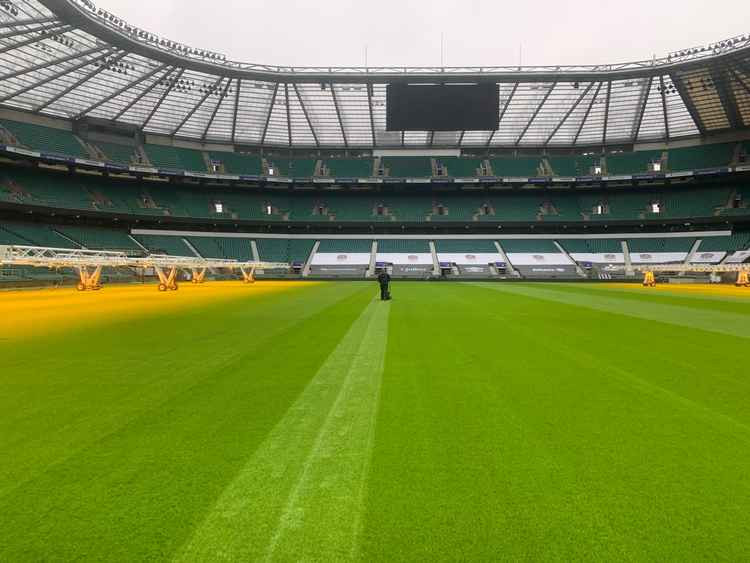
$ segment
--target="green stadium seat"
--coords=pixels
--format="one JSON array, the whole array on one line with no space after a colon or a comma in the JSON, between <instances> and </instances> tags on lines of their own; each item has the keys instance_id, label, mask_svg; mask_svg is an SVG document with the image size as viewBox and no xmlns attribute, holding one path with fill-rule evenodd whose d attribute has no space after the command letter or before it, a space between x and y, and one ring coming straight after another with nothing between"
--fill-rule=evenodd
<instances>
[{"instance_id":1,"label":"green stadium seat","mask_svg":"<svg viewBox=\"0 0 750 563\"><path fill-rule=\"evenodd\" d=\"M493 241L489 240L481 240L459 239L453 240L439 239L435 241L436 252L441 253L497 253L498 251Z\"/></svg>"},{"instance_id":2,"label":"green stadium seat","mask_svg":"<svg viewBox=\"0 0 750 563\"><path fill-rule=\"evenodd\" d=\"M412 253L417 254L430 252L429 242L427 240L397 239L384 239L378 241L378 253L392 253L396 254L405 253Z\"/></svg>"},{"instance_id":3,"label":"green stadium seat","mask_svg":"<svg viewBox=\"0 0 750 563\"><path fill-rule=\"evenodd\" d=\"M505 157L503 158L491 158L490 162L494 175L500 177L538 177L542 175L541 164L541 157Z\"/></svg>"},{"instance_id":4,"label":"green stadium seat","mask_svg":"<svg viewBox=\"0 0 750 563\"><path fill-rule=\"evenodd\" d=\"M662 157L662 151L636 151L638 152L614 153L606 155L607 175L631 175L649 172L649 165L654 162L660 162Z\"/></svg>"},{"instance_id":5,"label":"green stadium seat","mask_svg":"<svg viewBox=\"0 0 750 563\"><path fill-rule=\"evenodd\" d=\"M160 145L146 144L144 148L146 155L153 166L160 168L201 172L207 172L206 164L201 151L186 148L166 146Z\"/></svg>"},{"instance_id":6,"label":"green stadium seat","mask_svg":"<svg viewBox=\"0 0 750 563\"><path fill-rule=\"evenodd\" d=\"M123 145L119 144L97 141L96 145L106 157L107 161L119 164L126 165L132 164L136 150L134 146Z\"/></svg>"},{"instance_id":7,"label":"green stadium seat","mask_svg":"<svg viewBox=\"0 0 750 563\"><path fill-rule=\"evenodd\" d=\"M260 156L228 152L209 152L209 160L220 163L224 165L225 172L228 174L259 176L262 174L262 160Z\"/></svg>"},{"instance_id":8,"label":"green stadium seat","mask_svg":"<svg viewBox=\"0 0 750 563\"><path fill-rule=\"evenodd\" d=\"M333 158L329 159L324 162L325 166L329 169L329 176L340 178L352 178L373 177L373 159L369 158Z\"/></svg>"},{"instance_id":9,"label":"green stadium seat","mask_svg":"<svg viewBox=\"0 0 750 563\"><path fill-rule=\"evenodd\" d=\"M381 166L389 171L389 176L393 177L404 178L433 177L431 157L423 157L398 156L400 157L383 157L381 160Z\"/></svg>"},{"instance_id":10,"label":"green stadium seat","mask_svg":"<svg viewBox=\"0 0 750 563\"><path fill-rule=\"evenodd\" d=\"M363 239L321 239L317 253L370 253L372 248L372 241Z\"/></svg>"},{"instance_id":11,"label":"green stadium seat","mask_svg":"<svg viewBox=\"0 0 750 563\"><path fill-rule=\"evenodd\" d=\"M716 144L682 148L669 150L668 163L670 171L676 171L697 170L710 168L725 167L730 165L734 155L736 143L724 143L722 144Z\"/></svg>"},{"instance_id":12,"label":"green stadium seat","mask_svg":"<svg viewBox=\"0 0 750 563\"><path fill-rule=\"evenodd\" d=\"M543 239L502 239L498 241L506 253L560 253L553 240Z\"/></svg>"},{"instance_id":13,"label":"green stadium seat","mask_svg":"<svg viewBox=\"0 0 750 563\"><path fill-rule=\"evenodd\" d=\"M11 120L1 119L0 125L10 132L20 143L34 150L81 158L90 158L84 148L71 131Z\"/></svg>"}]
</instances>

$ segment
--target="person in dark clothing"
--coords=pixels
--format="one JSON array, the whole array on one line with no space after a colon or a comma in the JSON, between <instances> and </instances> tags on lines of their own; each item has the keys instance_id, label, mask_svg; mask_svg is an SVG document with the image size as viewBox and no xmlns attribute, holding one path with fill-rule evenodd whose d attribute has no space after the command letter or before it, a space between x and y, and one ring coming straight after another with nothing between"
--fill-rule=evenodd
<instances>
[{"instance_id":1,"label":"person in dark clothing","mask_svg":"<svg viewBox=\"0 0 750 563\"><path fill-rule=\"evenodd\" d=\"M384 268L378 276L378 281L380 286L381 296L381 300L385 301L391 299L389 288L390 280L391 280L390 276Z\"/></svg>"}]
</instances>

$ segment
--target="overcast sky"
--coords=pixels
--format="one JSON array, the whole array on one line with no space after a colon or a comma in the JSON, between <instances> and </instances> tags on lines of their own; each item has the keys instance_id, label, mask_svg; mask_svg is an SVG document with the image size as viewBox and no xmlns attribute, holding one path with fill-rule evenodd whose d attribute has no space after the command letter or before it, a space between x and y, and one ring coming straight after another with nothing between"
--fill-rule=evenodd
<instances>
[{"instance_id":1,"label":"overcast sky","mask_svg":"<svg viewBox=\"0 0 750 563\"><path fill-rule=\"evenodd\" d=\"M518 65L521 50L523 65L611 63L640 60L750 32L750 2L743 0L391 0L372 2L349 0L96 0L96 4L137 26L191 46L222 52L229 58L246 62L301 66L364 65L364 52L367 45L369 66L401 66L440 65L441 59L441 32L444 37L446 66Z\"/></svg>"}]
</instances>

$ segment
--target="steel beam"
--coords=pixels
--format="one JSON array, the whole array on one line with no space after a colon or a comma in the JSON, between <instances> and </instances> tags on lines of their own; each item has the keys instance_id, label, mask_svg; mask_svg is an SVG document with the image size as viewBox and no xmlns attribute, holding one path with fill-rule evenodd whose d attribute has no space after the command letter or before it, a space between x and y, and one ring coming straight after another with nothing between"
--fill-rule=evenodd
<instances>
[{"instance_id":1,"label":"steel beam","mask_svg":"<svg viewBox=\"0 0 750 563\"><path fill-rule=\"evenodd\" d=\"M170 66L166 71L162 77L155 81L122 109L113 117L113 120L117 120L123 115L128 112L131 108L139 102L147 95L156 88L157 85L163 80L167 79L176 69Z\"/></svg>"},{"instance_id":2,"label":"steel beam","mask_svg":"<svg viewBox=\"0 0 750 563\"><path fill-rule=\"evenodd\" d=\"M585 113L575 136L571 145L575 146L589 116L595 102L602 87L603 83L599 81L596 91L589 104Z\"/></svg>"},{"instance_id":3,"label":"steel beam","mask_svg":"<svg viewBox=\"0 0 750 563\"><path fill-rule=\"evenodd\" d=\"M288 144L291 149L293 142L292 129L290 113L289 92L288 83L285 83L284 89L285 93L285 102L287 123L288 135Z\"/></svg>"},{"instance_id":4,"label":"steel beam","mask_svg":"<svg viewBox=\"0 0 750 563\"><path fill-rule=\"evenodd\" d=\"M659 76L660 83L663 112L665 129L665 138L668 142L670 139L670 134L668 117L664 79L663 75Z\"/></svg>"},{"instance_id":5,"label":"steel beam","mask_svg":"<svg viewBox=\"0 0 750 563\"><path fill-rule=\"evenodd\" d=\"M509 96L502 110L501 110L498 122L498 129L492 132L486 143L485 147L490 147L495 135L499 129L503 119L509 107L511 102L514 97L520 83L516 82L513 87Z\"/></svg>"},{"instance_id":6,"label":"steel beam","mask_svg":"<svg viewBox=\"0 0 750 563\"><path fill-rule=\"evenodd\" d=\"M4 29L14 27L26 26L30 25L47 23L60 22L56 16L50 16L52 17L35 18L31 18L23 20L15 20L7 22L0 23L0 29Z\"/></svg>"},{"instance_id":7,"label":"steel beam","mask_svg":"<svg viewBox=\"0 0 750 563\"><path fill-rule=\"evenodd\" d=\"M321 146L309 115L303 100L300 94L297 84L293 84L294 90L310 129L317 147Z\"/></svg>"},{"instance_id":8,"label":"steel beam","mask_svg":"<svg viewBox=\"0 0 750 563\"><path fill-rule=\"evenodd\" d=\"M550 96L557 84L555 81L545 94L541 102L537 107L528 121L526 125L519 136L516 140L514 144L518 146L540 112L543 106L546 102Z\"/></svg>"},{"instance_id":9,"label":"steel beam","mask_svg":"<svg viewBox=\"0 0 750 563\"><path fill-rule=\"evenodd\" d=\"M0 48L0 54L1 54L27 46L39 42L52 36L71 31L74 27L67 25L60 26L59 25L46 28L42 28L45 30L40 34L17 43L13 43L4 47ZM37 33L43 30L35 30Z\"/></svg>"},{"instance_id":10,"label":"steel beam","mask_svg":"<svg viewBox=\"0 0 750 563\"><path fill-rule=\"evenodd\" d=\"M564 125L575 110L580 104L588 93L592 88L595 83L591 82L580 96L576 100L574 104L568 110L561 120L556 126L546 140L543 146L547 146L558 132L560 128Z\"/></svg>"},{"instance_id":11,"label":"steel beam","mask_svg":"<svg viewBox=\"0 0 750 563\"><path fill-rule=\"evenodd\" d=\"M84 76L66 88L35 108L34 111L38 112L43 110L82 85L96 76L105 70L107 66L103 65L95 68ZM115 57L114 61L116 62L122 59L127 53L122 52Z\"/></svg>"},{"instance_id":12,"label":"steel beam","mask_svg":"<svg viewBox=\"0 0 750 563\"><path fill-rule=\"evenodd\" d=\"M171 80L170 85L166 88L164 92L147 117L141 125L141 129L145 129L148 124L154 116L165 100L174 87L178 82L184 74L185 70L186 69L182 68L174 79Z\"/></svg>"},{"instance_id":13,"label":"steel beam","mask_svg":"<svg viewBox=\"0 0 750 563\"><path fill-rule=\"evenodd\" d=\"M81 53L80 56L84 56L104 51L100 56L91 59L87 59L71 67L65 68L51 75L0 98L0 103L3 103L11 99L42 86L72 72L79 70L84 67L99 61L113 53L115 49L111 47L100 47L91 49L84 53Z\"/></svg>"},{"instance_id":14,"label":"steel beam","mask_svg":"<svg viewBox=\"0 0 750 563\"><path fill-rule=\"evenodd\" d=\"M260 142L262 146L265 142L266 137L268 129L274 108L275 103L279 88L280 84L276 83L274 90L269 107Z\"/></svg>"},{"instance_id":15,"label":"steel beam","mask_svg":"<svg viewBox=\"0 0 750 563\"><path fill-rule=\"evenodd\" d=\"M705 125L693 101L692 97L685 87L681 78L674 74L669 75L685 106L699 131L701 135L705 135L706 131ZM661 84L664 90L663 78ZM661 94L666 95L663 90Z\"/></svg>"},{"instance_id":16,"label":"steel beam","mask_svg":"<svg viewBox=\"0 0 750 563\"><path fill-rule=\"evenodd\" d=\"M604 124L603 123L602 146L606 145L609 115L610 110L611 94L612 83L613 82L609 81L607 87Z\"/></svg>"},{"instance_id":17,"label":"steel beam","mask_svg":"<svg viewBox=\"0 0 750 563\"><path fill-rule=\"evenodd\" d=\"M76 117L76 119L82 117L113 99L119 96L123 93L150 78L165 69L168 65L163 64L142 76L128 83L111 94L100 100L79 113Z\"/></svg>"},{"instance_id":18,"label":"steel beam","mask_svg":"<svg viewBox=\"0 0 750 563\"><path fill-rule=\"evenodd\" d=\"M204 140L207 138L207 134L222 104L232 83L232 79L229 79L214 109L202 135L201 139Z\"/></svg>"},{"instance_id":19,"label":"steel beam","mask_svg":"<svg viewBox=\"0 0 750 563\"><path fill-rule=\"evenodd\" d=\"M640 131L652 88L654 78L651 76L646 84L645 92L641 93L642 102L639 110L636 115L636 120L634 124L632 141L635 145Z\"/></svg>"},{"instance_id":20,"label":"steel beam","mask_svg":"<svg viewBox=\"0 0 750 563\"><path fill-rule=\"evenodd\" d=\"M191 109L186 115L175 129L171 131L170 136L176 135L179 131L195 113L205 102L221 83L224 79L224 77L219 77L213 84L211 88L208 88L198 103L194 105Z\"/></svg>"},{"instance_id":21,"label":"steel beam","mask_svg":"<svg viewBox=\"0 0 750 563\"><path fill-rule=\"evenodd\" d=\"M235 104L233 112L232 130L231 137L231 141L234 145L236 137L237 123L239 107L240 94L242 83L241 79L237 79L236 83L235 100Z\"/></svg>"},{"instance_id":22,"label":"steel beam","mask_svg":"<svg viewBox=\"0 0 750 563\"><path fill-rule=\"evenodd\" d=\"M329 86L331 91L332 97L338 120L345 148L348 148L348 141L346 133L344 126L340 108L336 94L335 90L335 86L332 82ZM370 112L371 124L372 122L372 109L370 106Z\"/></svg>"}]
</instances>

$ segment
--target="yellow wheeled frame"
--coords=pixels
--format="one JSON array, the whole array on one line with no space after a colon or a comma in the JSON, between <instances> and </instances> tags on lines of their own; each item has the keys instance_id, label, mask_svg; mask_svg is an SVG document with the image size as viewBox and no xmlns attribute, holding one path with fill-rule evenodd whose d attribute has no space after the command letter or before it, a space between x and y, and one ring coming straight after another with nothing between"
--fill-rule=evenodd
<instances>
[{"instance_id":1,"label":"yellow wheeled frame","mask_svg":"<svg viewBox=\"0 0 750 563\"><path fill-rule=\"evenodd\" d=\"M254 278L255 270L254 266L249 269L250 270L243 268L245 267L240 267L240 271L243 277L244 283L249 284L255 283L255 276Z\"/></svg>"},{"instance_id":2,"label":"yellow wheeled frame","mask_svg":"<svg viewBox=\"0 0 750 563\"><path fill-rule=\"evenodd\" d=\"M77 286L78 291L97 291L101 289L100 279L101 279L102 266L98 266L91 270L86 266L78 267L78 271L80 280Z\"/></svg>"},{"instance_id":3,"label":"yellow wheeled frame","mask_svg":"<svg viewBox=\"0 0 750 563\"><path fill-rule=\"evenodd\" d=\"M735 285L738 287L750 287L750 277L748 271L738 271L738 277Z\"/></svg>"},{"instance_id":4,"label":"yellow wheeled frame","mask_svg":"<svg viewBox=\"0 0 750 563\"><path fill-rule=\"evenodd\" d=\"M204 284L205 280L207 269L203 268L204 269L192 269L192 284Z\"/></svg>"},{"instance_id":5,"label":"yellow wheeled frame","mask_svg":"<svg viewBox=\"0 0 750 563\"><path fill-rule=\"evenodd\" d=\"M155 269L160 281L158 288L159 292L173 291L177 291L179 287L177 283L177 267L171 267L166 273L163 268L156 266Z\"/></svg>"},{"instance_id":6,"label":"yellow wheeled frame","mask_svg":"<svg viewBox=\"0 0 750 563\"><path fill-rule=\"evenodd\" d=\"M644 274L643 286L646 287L655 287L656 285L656 281L655 277L654 272L650 271L645 271Z\"/></svg>"}]
</instances>

